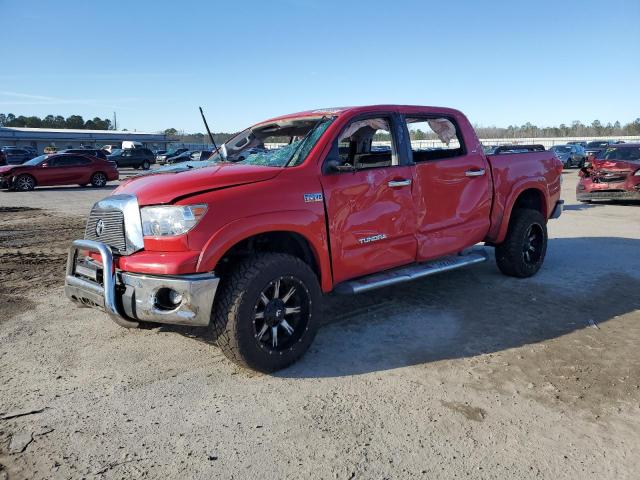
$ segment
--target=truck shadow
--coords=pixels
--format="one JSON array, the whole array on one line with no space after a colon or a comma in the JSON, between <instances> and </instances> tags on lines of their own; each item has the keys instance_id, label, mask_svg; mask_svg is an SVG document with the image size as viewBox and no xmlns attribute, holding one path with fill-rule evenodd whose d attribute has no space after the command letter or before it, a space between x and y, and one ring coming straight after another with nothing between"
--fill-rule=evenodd
<instances>
[{"instance_id":1,"label":"truck shadow","mask_svg":"<svg viewBox=\"0 0 640 480\"><path fill-rule=\"evenodd\" d=\"M521 280L501 275L492 259L484 264L356 296L327 295L324 321L310 350L299 362L275 375L289 378L327 377L346 376L386 370L441 360L470 357L549 340L611 319L640 308L640 255L640 239L601 238L563 238L550 240L546 264L535 278ZM170 328L183 334L208 341L214 340L203 331Z\"/></svg>"}]
</instances>

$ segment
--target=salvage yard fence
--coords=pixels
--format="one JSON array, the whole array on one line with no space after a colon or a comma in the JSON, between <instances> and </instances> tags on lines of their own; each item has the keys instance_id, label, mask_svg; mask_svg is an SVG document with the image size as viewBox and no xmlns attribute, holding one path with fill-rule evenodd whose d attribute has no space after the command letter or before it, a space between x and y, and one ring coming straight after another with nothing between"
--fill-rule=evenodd
<instances>
[{"instance_id":1,"label":"salvage yard fence","mask_svg":"<svg viewBox=\"0 0 640 480\"><path fill-rule=\"evenodd\" d=\"M540 137L518 138L502 138L480 139L481 143L486 146L515 145L541 144L547 149L555 145L566 144L567 142L578 141L589 142L599 140L609 140L622 141L626 143L640 143L640 136L602 136L600 137ZM412 146L416 149L442 148L447 146L438 140L412 140ZM187 148L191 150L213 150L213 144L176 143L172 145L176 148ZM287 144L285 143L271 143L264 145L268 149L272 149L279 148ZM390 146L390 141L376 141L372 143L377 146ZM452 141L448 148L455 148Z\"/></svg>"}]
</instances>

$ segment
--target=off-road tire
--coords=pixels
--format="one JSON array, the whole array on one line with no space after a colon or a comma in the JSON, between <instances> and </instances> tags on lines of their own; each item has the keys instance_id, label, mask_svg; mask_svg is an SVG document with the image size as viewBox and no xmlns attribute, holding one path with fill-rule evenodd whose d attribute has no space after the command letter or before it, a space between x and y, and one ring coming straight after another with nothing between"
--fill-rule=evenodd
<instances>
[{"instance_id":1,"label":"off-road tire","mask_svg":"<svg viewBox=\"0 0 640 480\"><path fill-rule=\"evenodd\" d=\"M275 253L265 253L252 256L237 265L222 281L215 299L211 324L219 347L226 356L235 363L243 367L266 373L276 371L291 365L306 352L315 337L320 320L322 295L316 275L307 264L298 258L287 254ZM304 286L309 297L309 315L305 329L299 340L290 348L281 352L272 352L262 349L254 331L254 307L263 289L275 279L284 276L293 277Z\"/></svg>"},{"instance_id":2,"label":"off-road tire","mask_svg":"<svg viewBox=\"0 0 640 480\"><path fill-rule=\"evenodd\" d=\"M496 263L500 271L506 275L521 278L525 278L535 275L543 264L547 247L547 231L545 218L539 211L531 209L515 209L512 214L505 240L495 248ZM541 236L540 250L534 261L527 261L525 256L524 249L528 240L531 229Z\"/></svg>"},{"instance_id":3,"label":"off-road tire","mask_svg":"<svg viewBox=\"0 0 640 480\"><path fill-rule=\"evenodd\" d=\"M30 191L34 190L36 184L35 179L30 175L26 174L22 174L14 179L13 186L14 190L19 191Z\"/></svg>"}]
</instances>

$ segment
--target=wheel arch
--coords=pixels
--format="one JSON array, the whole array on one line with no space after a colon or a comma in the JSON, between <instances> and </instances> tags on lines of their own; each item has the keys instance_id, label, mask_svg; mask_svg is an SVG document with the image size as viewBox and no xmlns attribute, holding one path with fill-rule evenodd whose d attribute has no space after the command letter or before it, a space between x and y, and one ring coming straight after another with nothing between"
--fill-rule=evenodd
<instances>
[{"instance_id":1,"label":"wheel arch","mask_svg":"<svg viewBox=\"0 0 640 480\"><path fill-rule=\"evenodd\" d=\"M514 210L522 208L529 208L540 212L546 220L549 216L548 195L542 183L535 183L528 183L521 185L513 191L505 203L504 208L504 213L495 237L492 241L496 243L501 243L506 236L509 224L511 220Z\"/></svg>"},{"instance_id":2,"label":"wheel arch","mask_svg":"<svg viewBox=\"0 0 640 480\"><path fill-rule=\"evenodd\" d=\"M330 291L332 287L332 276L326 236L324 232L324 220L316 218L312 212L302 211L296 213L295 220L282 224L287 216L292 220L291 212L286 215L276 213L247 218L228 224L211 237L203 249L198 261L197 269L199 272L212 271L224 275L229 266L253 253L266 252L288 253L299 258L309 265L316 274L323 291ZM323 225L316 225L319 219Z\"/></svg>"}]
</instances>

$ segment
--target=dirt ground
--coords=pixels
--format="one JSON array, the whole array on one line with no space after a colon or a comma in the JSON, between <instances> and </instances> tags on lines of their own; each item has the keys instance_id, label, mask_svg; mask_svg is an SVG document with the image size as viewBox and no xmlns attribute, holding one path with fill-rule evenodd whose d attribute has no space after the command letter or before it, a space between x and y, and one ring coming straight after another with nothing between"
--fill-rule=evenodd
<instances>
[{"instance_id":1,"label":"dirt ground","mask_svg":"<svg viewBox=\"0 0 640 480\"><path fill-rule=\"evenodd\" d=\"M310 352L296 365L274 375L258 375L236 368L211 344L208 330L168 327L128 330L119 327L98 311L73 307L63 296L63 271L69 241L83 236L84 214L107 190L51 188L21 194L0 192L0 478L339 478L370 478L613 479L638 478L640 462L640 205L602 204L582 205L575 202L576 171L564 173L567 208L561 219L551 221L548 255L542 271L535 278L519 280L502 276L492 262L355 297L328 296L324 323Z\"/></svg>"}]
</instances>

